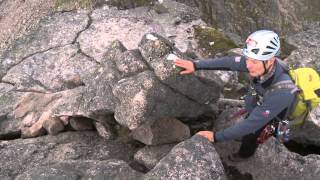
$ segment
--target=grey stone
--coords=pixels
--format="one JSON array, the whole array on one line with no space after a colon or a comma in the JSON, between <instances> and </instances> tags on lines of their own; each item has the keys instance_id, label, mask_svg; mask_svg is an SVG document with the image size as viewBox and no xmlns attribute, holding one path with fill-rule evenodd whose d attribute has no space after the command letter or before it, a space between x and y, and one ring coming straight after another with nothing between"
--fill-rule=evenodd
<instances>
[{"instance_id":1,"label":"grey stone","mask_svg":"<svg viewBox=\"0 0 320 180\"><path fill-rule=\"evenodd\" d=\"M132 132L133 136L133 138L148 145L156 145L165 144L183 141L184 140L190 137L190 128L178 120L176 119L171 118L167 118L165 119L160 119L156 120L153 124L147 123L139 127Z\"/></svg>"},{"instance_id":2,"label":"grey stone","mask_svg":"<svg viewBox=\"0 0 320 180\"><path fill-rule=\"evenodd\" d=\"M180 143L173 148L168 155L167 155L150 171L144 176L144 179L226 179L223 166L220 159L213 146L208 140L202 137L195 135L190 139Z\"/></svg>"},{"instance_id":3,"label":"grey stone","mask_svg":"<svg viewBox=\"0 0 320 180\"><path fill-rule=\"evenodd\" d=\"M166 59L168 54L172 53L177 55L178 57L183 58L179 50L175 49L169 41L160 36L156 34L150 34L158 39L154 40L147 39L148 34L144 36L139 45L139 49L143 57L149 65L153 70L156 76L159 80L173 89L177 91L191 99L201 104L206 104L204 103L211 101L215 101L219 97L220 87L217 82L221 79L215 79L217 80L205 83L201 81L196 77L192 75L179 75L176 71L173 66L173 62Z\"/></svg>"},{"instance_id":4,"label":"grey stone","mask_svg":"<svg viewBox=\"0 0 320 180\"><path fill-rule=\"evenodd\" d=\"M17 180L30 180L34 179L45 180L52 180L56 179L63 180L76 180L80 178L81 176L76 173L78 172L74 171L70 171L70 169L65 169L52 167L48 166L50 167L38 167L34 169L28 171L21 174L16 177Z\"/></svg>"},{"instance_id":5,"label":"grey stone","mask_svg":"<svg viewBox=\"0 0 320 180\"><path fill-rule=\"evenodd\" d=\"M91 73L92 75L98 68L96 63L90 61L87 57L82 55L77 52L78 48L74 45L68 45L63 47L59 48L52 49L43 53L39 53L30 57L25 59L22 63L11 68L8 72L3 78L4 81L14 84L18 90L31 91L31 90L41 92L53 92L62 91L68 89L72 89L89 83L92 79Z\"/></svg>"},{"instance_id":6,"label":"grey stone","mask_svg":"<svg viewBox=\"0 0 320 180\"><path fill-rule=\"evenodd\" d=\"M142 173L137 172L130 167L129 166L126 162L119 160L108 160L107 162L101 163L93 166L89 169L88 169L86 173L88 174L87 177L93 180L112 179L124 179L122 180L128 179L137 180L141 179L142 175Z\"/></svg>"},{"instance_id":7,"label":"grey stone","mask_svg":"<svg viewBox=\"0 0 320 180\"><path fill-rule=\"evenodd\" d=\"M147 122L151 122L157 119L172 117L195 117L201 114L206 110L205 106L197 103L174 91L170 88L159 81L151 71L146 71L130 78L125 78L118 82L118 83L113 90L114 95L119 99L119 103L116 108L115 113L115 118L118 123L131 129L134 129Z\"/></svg>"},{"instance_id":8,"label":"grey stone","mask_svg":"<svg viewBox=\"0 0 320 180\"><path fill-rule=\"evenodd\" d=\"M0 69L0 71L5 73L12 67L17 64L21 62L25 59L37 53L47 51L53 48L60 47L70 44L74 41L77 36L77 33L85 28L89 20L86 12L69 12L65 13L57 13L42 20L38 27L28 36L21 38L15 42L15 44L12 49L5 52L0 58L3 66Z\"/></svg>"},{"instance_id":9,"label":"grey stone","mask_svg":"<svg viewBox=\"0 0 320 180\"><path fill-rule=\"evenodd\" d=\"M177 144L165 144L163 145L151 146L147 146L139 150L134 156L135 161L143 165L148 169L151 170L163 157L169 153L169 151Z\"/></svg>"},{"instance_id":10,"label":"grey stone","mask_svg":"<svg viewBox=\"0 0 320 180\"><path fill-rule=\"evenodd\" d=\"M112 126L105 122L94 122L94 125L99 135L105 139L113 139L115 136L114 130L113 130Z\"/></svg>"},{"instance_id":11,"label":"grey stone","mask_svg":"<svg viewBox=\"0 0 320 180\"><path fill-rule=\"evenodd\" d=\"M94 170L94 164L99 164L101 161L101 165L107 164L103 161L111 159L118 159L129 163L133 160L133 156L137 149L132 145L123 143L119 141L108 141L100 137L94 132L88 132L82 131L81 133L77 132L69 132L63 133L53 136L43 136L38 138L26 139L19 139L11 141L0 141L0 148L1 161L0 166L0 174L4 176L15 177L20 174L25 174L23 177L28 174L41 174L47 170L54 174L54 169L50 170L50 168L58 168L58 172L64 171L60 174L62 178L65 174L71 173L70 178L74 177L74 173L83 176L87 174L87 170L91 168L92 173ZM66 163L66 167L62 166ZM120 172L119 175L124 176ZM115 166L120 168L120 166ZM43 169L39 167L44 167Z\"/></svg>"},{"instance_id":12,"label":"grey stone","mask_svg":"<svg viewBox=\"0 0 320 180\"><path fill-rule=\"evenodd\" d=\"M225 30L223 31L239 34L244 41L249 34L258 29L273 29L282 34L289 34L303 30L304 21L308 20L308 22L319 21L319 5L317 0L311 0L303 2L296 0L289 2L274 0L267 3L263 1L238 2L232 1L225 2L221 1L201 0L176 0L178 1L198 7L201 12L202 17L205 22L213 26Z\"/></svg>"},{"instance_id":13,"label":"grey stone","mask_svg":"<svg viewBox=\"0 0 320 180\"><path fill-rule=\"evenodd\" d=\"M313 26L312 23L309 27L310 29L295 34L287 37L286 39L288 43L296 48L287 58L287 60L289 64L296 68L299 67L312 67L318 71L319 73L320 71L320 65L318 60L320 57L319 53L320 49L320 39L319 41L320 35L319 31L320 29L320 24L314 24Z\"/></svg>"}]
</instances>

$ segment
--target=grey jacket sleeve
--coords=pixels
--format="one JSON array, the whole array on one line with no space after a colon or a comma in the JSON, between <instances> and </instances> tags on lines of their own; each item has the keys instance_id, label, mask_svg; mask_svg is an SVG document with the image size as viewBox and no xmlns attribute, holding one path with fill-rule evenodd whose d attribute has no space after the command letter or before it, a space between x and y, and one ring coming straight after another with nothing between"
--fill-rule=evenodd
<instances>
[{"instance_id":1,"label":"grey jacket sleeve","mask_svg":"<svg viewBox=\"0 0 320 180\"><path fill-rule=\"evenodd\" d=\"M197 70L222 70L237 71L241 71L248 72L247 68L246 67L246 58L243 56L236 56L234 57L228 56L225 57L213 59L208 59L196 61L194 63L196 71Z\"/></svg>"},{"instance_id":2,"label":"grey jacket sleeve","mask_svg":"<svg viewBox=\"0 0 320 180\"><path fill-rule=\"evenodd\" d=\"M277 116L286 108L290 106L294 99L294 95L287 91L282 91L276 92L271 93L266 97L264 101L260 106L256 106L247 118L243 120L243 121L223 130L219 131L215 133L215 140L218 142L226 141L236 139L251 133L255 132L261 128Z\"/></svg>"}]
</instances>

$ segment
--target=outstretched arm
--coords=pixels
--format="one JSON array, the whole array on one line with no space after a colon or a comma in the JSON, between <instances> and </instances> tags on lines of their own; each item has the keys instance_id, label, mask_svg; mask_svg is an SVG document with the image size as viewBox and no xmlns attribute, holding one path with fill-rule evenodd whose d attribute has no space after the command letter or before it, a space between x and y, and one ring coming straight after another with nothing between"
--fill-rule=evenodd
<instances>
[{"instance_id":1,"label":"outstretched arm","mask_svg":"<svg viewBox=\"0 0 320 180\"><path fill-rule=\"evenodd\" d=\"M267 124L277 116L284 110L290 106L294 99L294 95L289 92L279 92L272 95L261 105L256 107L246 119L241 122L223 130L217 132L207 131L201 131L197 133L197 134L206 138L212 142L219 142L231 140L239 138L251 133L253 133L260 129Z\"/></svg>"},{"instance_id":2,"label":"outstretched arm","mask_svg":"<svg viewBox=\"0 0 320 180\"><path fill-rule=\"evenodd\" d=\"M238 71L242 71L246 72L248 71L246 67L246 60L244 56L237 56L235 57L225 57L213 59L209 59L196 61L194 62L186 60L179 59L174 62L176 66L186 69L179 74L188 74L192 73L197 70L217 70Z\"/></svg>"}]
</instances>

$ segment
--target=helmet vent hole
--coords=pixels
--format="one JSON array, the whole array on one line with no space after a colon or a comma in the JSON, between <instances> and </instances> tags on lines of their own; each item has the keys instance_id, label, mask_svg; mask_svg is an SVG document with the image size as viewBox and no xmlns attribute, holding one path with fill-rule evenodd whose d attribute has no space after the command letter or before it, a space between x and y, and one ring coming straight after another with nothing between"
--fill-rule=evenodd
<instances>
[{"instance_id":1,"label":"helmet vent hole","mask_svg":"<svg viewBox=\"0 0 320 180\"><path fill-rule=\"evenodd\" d=\"M275 50L275 48L270 46L267 46L266 48Z\"/></svg>"},{"instance_id":2,"label":"helmet vent hole","mask_svg":"<svg viewBox=\"0 0 320 180\"><path fill-rule=\"evenodd\" d=\"M255 48L257 49L252 49L251 51L256 54L258 54L259 50L260 49Z\"/></svg>"},{"instance_id":3,"label":"helmet vent hole","mask_svg":"<svg viewBox=\"0 0 320 180\"><path fill-rule=\"evenodd\" d=\"M278 39L275 37L274 36L274 40L278 43L279 43Z\"/></svg>"},{"instance_id":4,"label":"helmet vent hole","mask_svg":"<svg viewBox=\"0 0 320 180\"><path fill-rule=\"evenodd\" d=\"M277 45L272 41L269 42L271 43L275 46L277 47Z\"/></svg>"},{"instance_id":5,"label":"helmet vent hole","mask_svg":"<svg viewBox=\"0 0 320 180\"><path fill-rule=\"evenodd\" d=\"M271 52L265 52L261 55L267 55L273 53Z\"/></svg>"}]
</instances>

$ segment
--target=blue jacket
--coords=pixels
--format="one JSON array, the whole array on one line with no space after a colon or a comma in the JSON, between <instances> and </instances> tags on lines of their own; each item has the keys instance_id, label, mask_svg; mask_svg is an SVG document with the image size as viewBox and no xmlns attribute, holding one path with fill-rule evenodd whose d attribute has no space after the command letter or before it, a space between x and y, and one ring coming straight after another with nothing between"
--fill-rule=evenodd
<instances>
[{"instance_id":1,"label":"blue jacket","mask_svg":"<svg viewBox=\"0 0 320 180\"><path fill-rule=\"evenodd\" d=\"M281 81L289 80L290 82L291 79L282 66L275 60L275 65L271 72L266 75L267 77L263 80L258 79L256 78L251 81L255 90L263 99L260 105L257 105L256 101L253 101L254 98L249 95L245 97L246 108L249 112L248 117L243 121L223 130L221 130L215 133L215 141L219 142L236 139L241 137L255 132L263 127L275 118L277 117L282 118L284 117L287 110L295 100L295 96L290 90L286 89L279 90L266 93L267 92L267 88ZM225 57L214 59L210 59L198 61L194 62L196 70L220 70L235 71L248 72L248 69L246 67L246 58L243 56L239 56L235 57Z\"/></svg>"}]
</instances>

